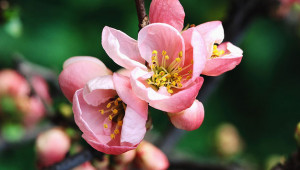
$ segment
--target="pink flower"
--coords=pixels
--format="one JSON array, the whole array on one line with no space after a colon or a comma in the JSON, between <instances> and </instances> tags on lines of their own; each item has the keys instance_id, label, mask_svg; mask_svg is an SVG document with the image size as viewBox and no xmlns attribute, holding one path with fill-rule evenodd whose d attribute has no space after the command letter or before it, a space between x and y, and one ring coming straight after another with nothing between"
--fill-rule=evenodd
<instances>
[{"instance_id":1,"label":"pink flower","mask_svg":"<svg viewBox=\"0 0 300 170\"><path fill-rule=\"evenodd\" d=\"M229 42L223 43L219 46L214 44L219 44L223 41L224 37L224 31L222 25L220 21L215 21L209 22L191 28L187 30L182 33L185 43L189 47L191 37L197 35L193 33L195 30L202 35L205 42L206 46L208 52L206 57L207 59L205 66L201 74L211 76L217 76L236 67L241 61L243 51ZM178 31L182 31L184 20L185 15L184 10L182 6L178 0L152 0L150 8L150 23L164 23L174 26ZM191 45L194 47L189 51L195 50L195 47L202 46L202 42L198 40L197 44Z\"/></svg>"},{"instance_id":2,"label":"pink flower","mask_svg":"<svg viewBox=\"0 0 300 170\"><path fill-rule=\"evenodd\" d=\"M202 46L194 47L194 51L190 51L190 48L186 49L183 36L173 27L167 24L159 23L151 24L143 28L138 35L138 42L132 39L120 31L107 27L103 28L102 39L102 43L103 47L109 56L118 64L128 69L132 70L130 76L131 84L136 95L143 100L149 103L153 107L168 112L176 113L189 108L193 103L203 82L203 78L199 76L204 66L206 54L206 48L200 34L196 30L191 34L195 35L190 39L191 46L202 43ZM143 64L147 61L147 67Z\"/></svg>"},{"instance_id":3,"label":"pink flower","mask_svg":"<svg viewBox=\"0 0 300 170\"><path fill-rule=\"evenodd\" d=\"M71 144L71 140L63 130L59 128L54 128L40 134L36 140L36 150L38 157L39 164L42 168L43 167L49 166L62 160L63 160L66 154L69 150Z\"/></svg>"},{"instance_id":4,"label":"pink flower","mask_svg":"<svg viewBox=\"0 0 300 170\"><path fill-rule=\"evenodd\" d=\"M73 96L72 91L77 90L74 95L73 100L73 108L75 120L76 123L83 133L82 137L93 147L99 151L109 154L119 154L135 148L144 137L146 130L145 124L147 119L148 109L147 103L136 97L132 90L130 83L129 78L116 73L113 75L106 75L110 73L103 63L103 65L96 64L100 62L100 61L94 58L88 58L83 57L79 58L80 62L77 62L78 58L72 58L66 61L64 65L64 69L59 78L59 82L62 89L69 97ZM93 77L95 73L91 76L87 75L91 72L94 72L99 71L95 77L88 81L87 78L81 79L71 79L75 76L85 77L83 74L87 74L86 77ZM96 67L82 67L78 68L77 66L82 66L82 62L88 65L93 65ZM86 83L84 87L81 87L84 81ZM70 88L72 90L64 89L66 88Z\"/></svg>"}]
</instances>

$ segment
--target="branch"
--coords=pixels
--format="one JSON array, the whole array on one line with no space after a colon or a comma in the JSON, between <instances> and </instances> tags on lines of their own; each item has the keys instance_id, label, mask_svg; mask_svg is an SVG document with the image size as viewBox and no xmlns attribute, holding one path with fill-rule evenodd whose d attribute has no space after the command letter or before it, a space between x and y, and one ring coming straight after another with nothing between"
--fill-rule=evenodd
<instances>
[{"instance_id":1,"label":"branch","mask_svg":"<svg viewBox=\"0 0 300 170\"><path fill-rule=\"evenodd\" d=\"M149 20L148 17L146 13L145 7L144 0L135 0L137 13L138 17L139 25L138 24L139 28L140 29L141 29L147 25L149 24Z\"/></svg>"},{"instance_id":2,"label":"branch","mask_svg":"<svg viewBox=\"0 0 300 170\"><path fill-rule=\"evenodd\" d=\"M47 170L68 170L80 165L85 162L88 161L92 160L94 158L102 158L104 154L95 150L92 148L90 148L82 151L74 155L67 158L62 161L51 166L47 168L44 169Z\"/></svg>"}]
</instances>

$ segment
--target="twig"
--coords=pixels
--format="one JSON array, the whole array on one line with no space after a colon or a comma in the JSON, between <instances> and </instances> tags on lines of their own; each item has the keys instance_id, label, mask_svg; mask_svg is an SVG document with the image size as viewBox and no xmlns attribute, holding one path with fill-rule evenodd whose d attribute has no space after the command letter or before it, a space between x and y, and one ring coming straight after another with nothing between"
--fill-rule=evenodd
<instances>
[{"instance_id":1,"label":"twig","mask_svg":"<svg viewBox=\"0 0 300 170\"><path fill-rule=\"evenodd\" d=\"M149 20L147 15L146 12L145 7L144 0L135 0L136 7L137 13L139 23L138 27L139 25L139 29L141 29L147 25L149 24Z\"/></svg>"},{"instance_id":2,"label":"twig","mask_svg":"<svg viewBox=\"0 0 300 170\"><path fill-rule=\"evenodd\" d=\"M87 149L80 152L63 160L62 162L55 164L47 168L44 169L47 170L68 170L80 165L85 162L91 160L96 157L101 159L102 158L104 154L100 152L95 151L92 147L91 149Z\"/></svg>"}]
</instances>

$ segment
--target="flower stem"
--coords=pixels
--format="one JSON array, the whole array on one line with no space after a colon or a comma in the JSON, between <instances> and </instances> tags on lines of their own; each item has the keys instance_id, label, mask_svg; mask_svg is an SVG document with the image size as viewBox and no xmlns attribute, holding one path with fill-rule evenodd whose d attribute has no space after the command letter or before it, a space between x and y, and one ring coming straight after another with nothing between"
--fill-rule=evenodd
<instances>
[{"instance_id":1,"label":"flower stem","mask_svg":"<svg viewBox=\"0 0 300 170\"><path fill-rule=\"evenodd\" d=\"M137 13L139 23L138 27L139 25L139 29L141 29L147 25L149 24L149 20L147 15L146 12L145 7L144 0L135 0L136 7Z\"/></svg>"}]
</instances>

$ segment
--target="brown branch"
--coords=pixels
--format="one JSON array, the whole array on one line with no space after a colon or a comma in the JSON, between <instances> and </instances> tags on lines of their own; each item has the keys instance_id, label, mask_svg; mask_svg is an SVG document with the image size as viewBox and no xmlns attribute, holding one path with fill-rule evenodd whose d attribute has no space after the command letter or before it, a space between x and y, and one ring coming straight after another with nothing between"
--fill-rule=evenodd
<instances>
[{"instance_id":1,"label":"brown branch","mask_svg":"<svg viewBox=\"0 0 300 170\"><path fill-rule=\"evenodd\" d=\"M145 7L144 0L135 0L137 13L138 17L139 25L138 24L139 28L140 29L141 29L147 25L149 24L149 20L148 17L146 13Z\"/></svg>"}]
</instances>

